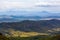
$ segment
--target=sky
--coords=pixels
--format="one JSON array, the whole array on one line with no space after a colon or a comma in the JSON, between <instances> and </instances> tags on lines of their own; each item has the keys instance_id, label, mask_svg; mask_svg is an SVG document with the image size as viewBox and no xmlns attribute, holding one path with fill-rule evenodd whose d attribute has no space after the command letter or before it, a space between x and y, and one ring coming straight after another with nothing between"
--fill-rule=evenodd
<instances>
[{"instance_id":1,"label":"sky","mask_svg":"<svg viewBox=\"0 0 60 40\"><path fill-rule=\"evenodd\" d=\"M60 0L0 0L0 14L4 14L2 15L6 14L7 15L8 14L15 15L19 14L17 15L32 15L33 14L34 15L35 14L36 16L37 12L42 12L45 11L53 13L60 13ZM11 14L11 12L12 12L12 13ZM42 13L40 13L40 14L41 14Z\"/></svg>"}]
</instances>

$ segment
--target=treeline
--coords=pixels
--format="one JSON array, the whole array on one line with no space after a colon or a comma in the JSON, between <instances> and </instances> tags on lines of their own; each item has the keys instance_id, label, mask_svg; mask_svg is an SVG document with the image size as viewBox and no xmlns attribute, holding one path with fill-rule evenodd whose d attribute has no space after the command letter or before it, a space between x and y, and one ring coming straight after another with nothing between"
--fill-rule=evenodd
<instances>
[{"instance_id":1,"label":"treeline","mask_svg":"<svg viewBox=\"0 0 60 40\"><path fill-rule=\"evenodd\" d=\"M43 35L44 36L40 36L38 35L39 36L29 37L7 37L3 35L0 33L0 40L60 40L60 35L50 36L45 36Z\"/></svg>"}]
</instances>

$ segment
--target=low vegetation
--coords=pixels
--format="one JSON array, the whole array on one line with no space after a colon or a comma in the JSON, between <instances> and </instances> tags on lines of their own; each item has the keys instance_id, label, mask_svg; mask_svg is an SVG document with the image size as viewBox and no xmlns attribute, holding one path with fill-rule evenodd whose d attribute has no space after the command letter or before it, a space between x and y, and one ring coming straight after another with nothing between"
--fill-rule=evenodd
<instances>
[{"instance_id":1,"label":"low vegetation","mask_svg":"<svg viewBox=\"0 0 60 40\"><path fill-rule=\"evenodd\" d=\"M0 40L60 40L60 35L51 36L39 35L31 37L18 37L20 36L16 37L7 37L3 35L0 33Z\"/></svg>"},{"instance_id":2,"label":"low vegetation","mask_svg":"<svg viewBox=\"0 0 60 40\"><path fill-rule=\"evenodd\" d=\"M47 33L38 33L38 32L23 32L23 31L18 31L18 30L10 29L7 31L6 29L4 32L6 32L6 34L5 35L8 37L8 36L11 36L11 37L18 37L19 36L19 37L31 37L31 36L37 36L37 35L48 35ZM8 34L7 34L8 33Z\"/></svg>"}]
</instances>

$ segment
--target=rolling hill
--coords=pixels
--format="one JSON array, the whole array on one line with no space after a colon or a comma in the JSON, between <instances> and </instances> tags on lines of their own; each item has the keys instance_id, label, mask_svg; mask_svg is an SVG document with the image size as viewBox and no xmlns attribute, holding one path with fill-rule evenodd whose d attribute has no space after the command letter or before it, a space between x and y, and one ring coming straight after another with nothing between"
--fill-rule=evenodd
<instances>
[{"instance_id":1,"label":"rolling hill","mask_svg":"<svg viewBox=\"0 0 60 40\"><path fill-rule=\"evenodd\" d=\"M24 20L24 21L20 21L20 22L2 22L2 23L0 23L0 32L5 33L6 34L7 33L7 34L10 34L12 32L12 33L16 31L17 32L17 31L20 31L20 32L27 32L27 33L30 32L30 33L33 32L33 33L36 33L37 32L37 33L42 33L43 34L43 33L48 33L49 34L49 33L54 33L55 32L56 34L58 33L60 34L60 31L59 28L60 28L60 20L57 19L51 19L51 20L39 20L39 21L34 21L34 20ZM14 31L13 30L12 31L8 31L12 29L14 29ZM52 32L52 31L54 31ZM56 33L56 32L58 32ZM13 31L13 32L12 31Z\"/></svg>"}]
</instances>

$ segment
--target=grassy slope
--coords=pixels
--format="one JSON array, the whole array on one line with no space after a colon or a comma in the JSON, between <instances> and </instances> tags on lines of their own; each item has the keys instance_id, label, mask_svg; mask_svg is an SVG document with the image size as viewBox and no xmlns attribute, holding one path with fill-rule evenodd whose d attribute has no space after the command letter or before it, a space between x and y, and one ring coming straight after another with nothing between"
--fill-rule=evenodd
<instances>
[{"instance_id":1,"label":"grassy slope","mask_svg":"<svg viewBox=\"0 0 60 40\"><path fill-rule=\"evenodd\" d=\"M18 36L23 37L28 37L40 35L49 35L47 33L43 33L33 32L26 32L18 31L11 29L7 30L9 31L6 30L4 31L10 33L5 35L7 36L18 37Z\"/></svg>"}]
</instances>

